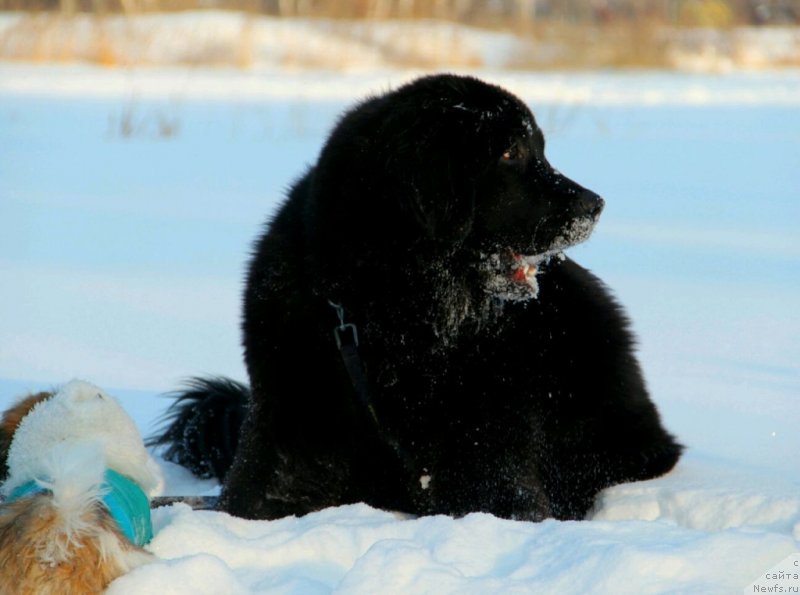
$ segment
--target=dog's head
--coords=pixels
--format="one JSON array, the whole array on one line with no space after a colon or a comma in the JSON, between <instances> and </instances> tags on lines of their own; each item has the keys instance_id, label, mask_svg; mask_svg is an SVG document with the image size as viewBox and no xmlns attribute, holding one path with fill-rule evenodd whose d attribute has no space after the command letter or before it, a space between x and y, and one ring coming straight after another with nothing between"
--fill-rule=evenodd
<instances>
[{"instance_id":1,"label":"dog's head","mask_svg":"<svg viewBox=\"0 0 800 595\"><path fill-rule=\"evenodd\" d=\"M440 75L421 78L385 95L370 99L346 114L332 134L313 173L315 194L334 194L336 199L321 201L315 209L331 228L354 239L362 238L364 246L413 251L426 249L452 252L467 249L473 254L492 255L513 271L523 269L588 238L602 210L603 199L553 169L545 156L543 135L532 114L522 101L500 88L466 76ZM337 245L327 237L324 246Z\"/></svg>"},{"instance_id":2,"label":"dog's head","mask_svg":"<svg viewBox=\"0 0 800 595\"><path fill-rule=\"evenodd\" d=\"M472 78L445 75L423 78L397 91L397 95L417 102L416 111L408 108L409 122L394 125L401 134L395 140L387 135L385 142L394 145L391 150L405 154L397 162L407 169L403 177L415 182L407 197L408 209L427 232L448 239L454 233L468 240L468 244L489 251L506 248L518 254L533 255L559 251L587 239L603 207L603 199L553 169L545 156L544 136L533 115L523 102L503 89Z\"/></svg>"},{"instance_id":3,"label":"dog's head","mask_svg":"<svg viewBox=\"0 0 800 595\"><path fill-rule=\"evenodd\" d=\"M74 380L52 393L43 393L25 399L4 415L3 429L13 430L7 454L8 478L2 487L5 494L24 483L47 475L52 453L72 444L90 444L105 460L106 466L132 479L149 495L155 495L162 486L163 480L157 466L146 451L140 434L133 421L115 399L97 387L85 382Z\"/></svg>"}]
</instances>

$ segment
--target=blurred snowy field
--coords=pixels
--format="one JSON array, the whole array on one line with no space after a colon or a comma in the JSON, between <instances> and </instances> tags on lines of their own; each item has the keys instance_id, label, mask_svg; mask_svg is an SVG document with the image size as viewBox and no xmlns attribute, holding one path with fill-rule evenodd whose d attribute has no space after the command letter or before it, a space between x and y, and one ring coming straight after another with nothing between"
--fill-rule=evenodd
<instances>
[{"instance_id":1,"label":"blurred snowy field","mask_svg":"<svg viewBox=\"0 0 800 595\"><path fill-rule=\"evenodd\" d=\"M668 427L690 448L686 457L668 478L606 490L591 522L524 524L474 514L464 519L406 519L360 506L325 511L304 518L258 523L174 507L157 511L153 551L166 559L118 581L119 592L200 593L548 592L567 588L581 592L738 592L800 546L800 71L703 76L671 73L608 74L520 74L485 71L474 74L508 88L529 102L546 134L548 159L565 174L604 196L608 205L592 239L569 253L607 282L627 308L638 335L645 374ZM385 71L348 74L214 69L109 70L84 66L0 65L0 408L21 393L80 377L99 384L121 399L146 435L169 403L158 396L194 373L221 373L245 380L239 343L239 295L250 244L290 183L312 162L339 114L357 98L396 86L418 72ZM166 464L170 493L213 493L215 487Z\"/></svg>"}]
</instances>

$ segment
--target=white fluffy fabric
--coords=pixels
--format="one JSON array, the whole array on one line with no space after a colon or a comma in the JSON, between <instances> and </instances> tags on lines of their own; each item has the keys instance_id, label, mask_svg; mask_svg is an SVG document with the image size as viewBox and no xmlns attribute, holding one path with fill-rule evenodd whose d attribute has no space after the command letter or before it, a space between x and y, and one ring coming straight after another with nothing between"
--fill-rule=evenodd
<instances>
[{"instance_id":1,"label":"white fluffy fabric","mask_svg":"<svg viewBox=\"0 0 800 595\"><path fill-rule=\"evenodd\" d=\"M92 526L86 514L103 496L102 486L104 481L105 459L98 443L81 442L76 444L69 444L49 452L42 460L42 468L48 479L38 479L37 484L53 493L53 505L60 513L63 523L52 532L39 555L43 563L58 564L69 559L75 548L80 547L80 537L92 533Z\"/></svg>"},{"instance_id":2,"label":"white fluffy fabric","mask_svg":"<svg viewBox=\"0 0 800 595\"><path fill-rule=\"evenodd\" d=\"M134 422L115 399L96 386L83 381L73 380L61 388L54 396L36 405L22 420L13 437L8 456L9 477L0 490L7 495L18 486L32 480L51 482L54 478L54 465L59 459L59 452L68 446L82 445L93 450L100 463L132 479L151 497L158 495L163 487L163 479L158 467L148 454Z\"/></svg>"}]
</instances>

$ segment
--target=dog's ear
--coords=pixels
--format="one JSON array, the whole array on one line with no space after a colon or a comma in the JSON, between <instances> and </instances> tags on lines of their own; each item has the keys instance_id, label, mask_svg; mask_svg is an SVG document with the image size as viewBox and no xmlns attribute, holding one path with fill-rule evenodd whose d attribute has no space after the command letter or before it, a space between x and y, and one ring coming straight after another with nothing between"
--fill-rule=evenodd
<instances>
[{"instance_id":1,"label":"dog's ear","mask_svg":"<svg viewBox=\"0 0 800 595\"><path fill-rule=\"evenodd\" d=\"M400 197L401 207L405 209L409 216L422 230L425 236L431 240L451 243L461 241L468 235L473 223L475 204L475 185L471 183L470 172L462 171L459 163L453 163L446 159L434 159L428 160L422 155L415 164L420 166L408 171L406 193Z\"/></svg>"},{"instance_id":2,"label":"dog's ear","mask_svg":"<svg viewBox=\"0 0 800 595\"><path fill-rule=\"evenodd\" d=\"M53 392L38 392L40 393L31 394L18 400L15 404L5 411L0 419L0 482L5 481L8 473L7 461L9 449L15 433L22 419L39 403L53 396Z\"/></svg>"},{"instance_id":3,"label":"dog's ear","mask_svg":"<svg viewBox=\"0 0 800 595\"><path fill-rule=\"evenodd\" d=\"M459 113L436 104L415 112L413 122L398 118L378 137L386 140L379 150L383 155L382 161L391 175L396 199L406 218L419 228L425 237L435 241L448 243L461 242L469 233L473 224L476 195L476 181L485 160L478 153L482 149L473 134L467 134Z\"/></svg>"}]
</instances>

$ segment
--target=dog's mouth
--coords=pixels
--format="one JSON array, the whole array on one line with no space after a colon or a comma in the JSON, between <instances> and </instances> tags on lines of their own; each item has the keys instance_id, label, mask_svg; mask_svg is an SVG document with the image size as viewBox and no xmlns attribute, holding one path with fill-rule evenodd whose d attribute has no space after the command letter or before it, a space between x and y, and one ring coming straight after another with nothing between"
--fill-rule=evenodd
<instances>
[{"instance_id":1,"label":"dog's mouth","mask_svg":"<svg viewBox=\"0 0 800 595\"><path fill-rule=\"evenodd\" d=\"M573 219L567 227L558 235L554 238L546 250L547 253L562 251L583 242L589 238L599 218L599 212L595 215Z\"/></svg>"},{"instance_id":2,"label":"dog's mouth","mask_svg":"<svg viewBox=\"0 0 800 595\"><path fill-rule=\"evenodd\" d=\"M503 302L519 302L537 298L539 291L538 276L552 259L564 260L565 256L561 250L555 250L533 255L526 255L520 254L510 249L501 252L484 256L484 269L487 273L485 289L489 294Z\"/></svg>"},{"instance_id":3,"label":"dog's mouth","mask_svg":"<svg viewBox=\"0 0 800 595\"><path fill-rule=\"evenodd\" d=\"M518 254L511 250L510 252L512 261L511 266L510 278L512 282L525 284L538 289L536 278L542 267L548 263L554 257L560 260L565 258L563 251L559 250L550 251L544 254L530 255L524 255Z\"/></svg>"},{"instance_id":4,"label":"dog's mouth","mask_svg":"<svg viewBox=\"0 0 800 595\"><path fill-rule=\"evenodd\" d=\"M537 276L543 272L552 260L565 260L564 250L588 239L598 218L594 217L585 217L574 220L567 229L553 239L545 250L528 256L510 248L485 258L486 270L490 272L486 290L502 301L522 301L538 298L539 288Z\"/></svg>"},{"instance_id":5,"label":"dog's mouth","mask_svg":"<svg viewBox=\"0 0 800 595\"><path fill-rule=\"evenodd\" d=\"M512 279L517 282L531 284L535 282L535 276L539 272L540 266L549 262L551 258L556 257L562 261L565 257L563 251L588 239L599 217L583 217L573 220L570 224L562 233L555 237L546 250L540 253L530 256L519 254L511 249L512 263Z\"/></svg>"}]
</instances>

